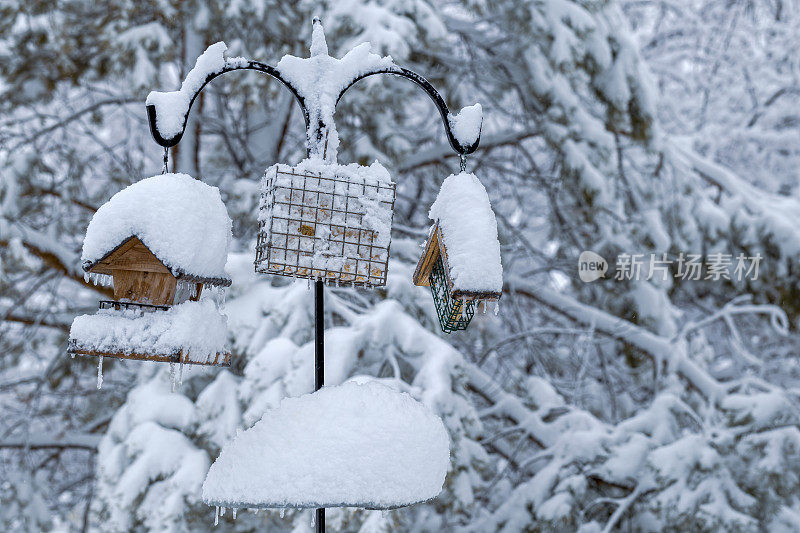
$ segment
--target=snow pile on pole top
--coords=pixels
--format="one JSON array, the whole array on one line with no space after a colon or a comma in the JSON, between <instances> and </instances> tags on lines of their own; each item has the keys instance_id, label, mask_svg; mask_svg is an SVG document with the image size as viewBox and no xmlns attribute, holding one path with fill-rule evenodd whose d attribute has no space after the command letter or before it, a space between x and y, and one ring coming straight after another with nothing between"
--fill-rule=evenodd
<instances>
[{"instance_id":1,"label":"snow pile on pole top","mask_svg":"<svg viewBox=\"0 0 800 533\"><path fill-rule=\"evenodd\" d=\"M454 136L460 145L464 147L469 147L478 141L481 132L482 122L482 106L478 103L473 105L464 107L457 115L449 114L448 119Z\"/></svg>"},{"instance_id":2,"label":"snow pile on pole top","mask_svg":"<svg viewBox=\"0 0 800 533\"><path fill-rule=\"evenodd\" d=\"M81 260L86 270L132 236L136 236L176 277L182 276L230 280L224 270L231 237L231 221L217 189L184 174L163 174L139 181L117 193L95 213L87 229Z\"/></svg>"},{"instance_id":3,"label":"snow pile on pole top","mask_svg":"<svg viewBox=\"0 0 800 533\"><path fill-rule=\"evenodd\" d=\"M297 92L304 101L308 112L309 124L313 126L321 122L328 128L326 141L327 159L334 160L339 143L338 134L335 129L333 120L336 103L341 92L362 75L380 69L395 66L390 56L383 57L370 52L370 42L364 42L353 48L340 59L333 58L329 54L322 24L315 18L312 34L312 41L309 58L301 58L290 55L284 56L275 67L281 75ZM308 138L307 143L313 155L323 156L316 152L316 140Z\"/></svg>"},{"instance_id":4,"label":"snow pile on pole top","mask_svg":"<svg viewBox=\"0 0 800 533\"><path fill-rule=\"evenodd\" d=\"M203 500L210 505L238 508L303 508L349 506L375 509L401 507L433 498L441 491L449 465L449 439L441 420L426 407L405 393L400 393L376 382L359 383L347 382L342 385L324 388L314 393L283 400L278 408L266 412L262 419L223 448L217 461L211 466L203 487Z\"/></svg>"},{"instance_id":5,"label":"snow pile on pole top","mask_svg":"<svg viewBox=\"0 0 800 533\"><path fill-rule=\"evenodd\" d=\"M219 313L214 302L208 299L188 301L163 311L148 312L104 309L93 315L82 315L75 318L70 330L70 339L81 349L107 353L166 355L178 354L183 351L183 360L202 363L215 359L215 355L226 352L227 332L227 317Z\"/></svg>"},{"instance_id":6,"label":"snow pile on pole top","mask_svg":"<svg viewBox=\"0 0 800 533\"><path fill-rule=\"evenodd\" d=\"M227 49L225 42L217 42L209 47L197 60L195 66L187 75L178 91L165 92L151 91L147 96L146 105L153 105L156 109L156 126L161 136L167 139L173 138L183 131L185 119L193 96L204 84L208 76L222 71L226 64L224 53Z\"/></svg>"},{"instance_id":7,"label":"snow pile on pole top","mask_svg":"<svg viewBox=\"0 0 800 533\"><path fill-rule=\"evenodd\" d=\"M447 260L450 270L450 276L454 283L454 291L502 293L503 278L496 219L491 207L486 190L474 174L463 172L456 175L451 175L445 179L438 195L430 209L429 216L434 221L438 220L445 246Z\"/></svg>"}]
</instances>

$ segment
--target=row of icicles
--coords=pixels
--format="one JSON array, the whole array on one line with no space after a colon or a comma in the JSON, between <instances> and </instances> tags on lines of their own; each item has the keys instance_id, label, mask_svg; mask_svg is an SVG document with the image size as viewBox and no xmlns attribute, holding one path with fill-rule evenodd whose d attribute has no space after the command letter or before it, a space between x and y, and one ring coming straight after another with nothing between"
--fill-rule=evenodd
<instances>
[{"instance_id":1,"label":"row of icicles","mask_svg":"<svg viewBox=\"0 0 800 533\"><path fill-rule=\"evenodd\" d=\"M176 373L175 362L169 362L170 368L169 373L171 385L171 391L174 392L182 387L182 382L184 363L180 362L178 365L178 370ZM103 381L103 364L104 356L100 355L98 359L96 387L99 391L102 387ZM71 354L71 358L75 358L75 354Z\"/></svg>"}]
</instances>

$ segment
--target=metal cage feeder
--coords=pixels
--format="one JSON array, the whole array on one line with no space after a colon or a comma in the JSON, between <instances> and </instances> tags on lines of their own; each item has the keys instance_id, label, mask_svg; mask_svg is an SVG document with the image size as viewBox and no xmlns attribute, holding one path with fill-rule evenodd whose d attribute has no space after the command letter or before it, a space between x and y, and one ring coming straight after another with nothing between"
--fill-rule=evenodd
<instances>
[{"instance_id":1,"label":"metal cage feeder","mask_svg":"<svg viewBox=\"0 0 800 533\"><path fill-rule=\"evenodd\" d=\"M395 184L387 179L368 179L352 171L351 167L333 164L324 171L310 171L302 168L279 164L268 169L262 187L255 266L257 272L363 287L380 287L386 284L393 212L396 194Z\"/></svg>"}]
</instances>

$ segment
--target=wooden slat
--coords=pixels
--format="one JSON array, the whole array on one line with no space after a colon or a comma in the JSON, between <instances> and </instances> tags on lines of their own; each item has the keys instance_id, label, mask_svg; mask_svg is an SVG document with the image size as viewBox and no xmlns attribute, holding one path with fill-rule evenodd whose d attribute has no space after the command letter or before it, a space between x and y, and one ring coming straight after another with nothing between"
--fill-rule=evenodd
<instances>
[{"instance_id":1,"label":"wooden slat","mask_svg":"<svg viewBox=\"0 0 800 533\"><path fill-rule=\"evenodd\" d=\"M418 286L430 286L430 276L432 268L440 253L439 242L439 227L437 221L424 248L423 254L416 267L413 277L413 283Z\"/></svg>"},{"instance_id":2,"label":"wooden slat","mask_svg":"<svg viewBox=\"0 0 800 533\"><path fill-rule=\"evenodd\" d=\"M99 357L100 356L121 359L180 363L207 366L230 366L231 362L231 354L228 352L213 354L209 356L206 362L199 362L190 360L184 357L183 353L174 355L162 354L150 354L132 353L128 354L120 352L100 352L92 350L86 350L79 348L70 348L69 353L78 355Z\"/></svg>"},{"instance_id":3,"label":"wooden slat","mask_svg":"<svg viewBox=\"0 0 800 533\"><path fill-rule=\"evenodd\" d=\"M127 299L135 302L148 303L154 305L173 305L177 284L176 278L169 273L150 272L144 271L118 270L115 266L112 270L114 284L114 298L118 300Z\"/></svg>"}]
</instances>

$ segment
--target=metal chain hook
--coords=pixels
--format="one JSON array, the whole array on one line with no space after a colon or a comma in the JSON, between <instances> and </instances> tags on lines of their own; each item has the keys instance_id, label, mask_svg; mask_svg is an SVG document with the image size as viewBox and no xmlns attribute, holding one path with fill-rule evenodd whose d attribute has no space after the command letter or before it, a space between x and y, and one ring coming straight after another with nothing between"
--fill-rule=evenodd
<instances>
[{"instance_id":1,"label":"metal chain hook","mask_svg":"<svg viewBox=\"0 0 800 533\"><path fill-rule=\"evenodd\" d=\"M164 148L163 165L162 174L166 174L168 172L168 168L169 148L167 147Z\"/></svg>"},{"instance_id":2,"label":"metal chain hook","mask_svg":"<svg viewBox=\"0 0 800 533\"><path fill-rule=\"evenodd\" d=\"M466 158L467 160L466 154L461 153L460 156L460 170L462 173L466 171Z\"/></svg>"}]
</instances>

